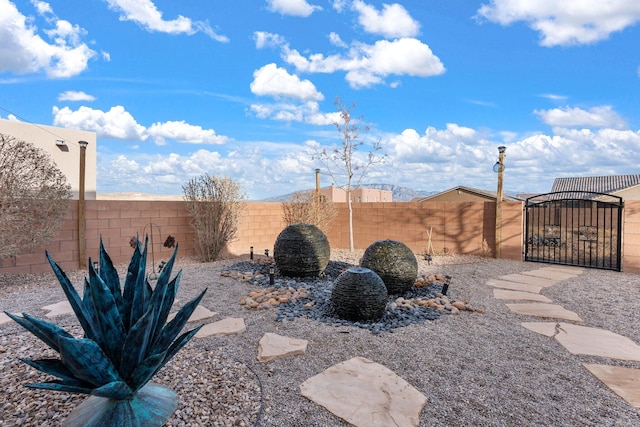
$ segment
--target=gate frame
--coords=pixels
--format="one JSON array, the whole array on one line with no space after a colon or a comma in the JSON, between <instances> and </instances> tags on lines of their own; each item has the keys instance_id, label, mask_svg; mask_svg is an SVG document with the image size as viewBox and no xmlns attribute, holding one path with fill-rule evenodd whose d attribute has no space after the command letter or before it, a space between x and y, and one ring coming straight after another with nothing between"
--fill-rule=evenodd
<instances>
[{"instance_id":1,"label":"gate frame","mask_svg":"<svg viewBox=\"0 0 640 427\"><path fill-rule=\"evenodd\" d=\"M526 199L523 207L524 213L524 261L547 263L551 264L575 266L617 271L622 271L622 259L623 219L624 201L622 197L610 194L588 191L558 191L531 196ZM564 261L548 259L538 257L534 259L529 255L530 249L534 245L530 243L530 233L529 229L530 215L530 209L540 204L552 202L586 202L592 202L603 203L612 209L616 207L617 211L616 219L617 223L617 230L615 266L593 265L589 265L571 262L567 262L567 255ZM602 197L610 198L617 201L610 202L597 200ZM572 218L572 231L575 230ZM560 195L567 195L567 197L560 197ZM596 224L597 230L601 228ZM583 207L579 207L578 210L583 209ZM535 202L534 199L541 199ZM599 260L601 257L595 257ZM573 252L571 258L573 259Z\"/></svg>"}]
</instances>

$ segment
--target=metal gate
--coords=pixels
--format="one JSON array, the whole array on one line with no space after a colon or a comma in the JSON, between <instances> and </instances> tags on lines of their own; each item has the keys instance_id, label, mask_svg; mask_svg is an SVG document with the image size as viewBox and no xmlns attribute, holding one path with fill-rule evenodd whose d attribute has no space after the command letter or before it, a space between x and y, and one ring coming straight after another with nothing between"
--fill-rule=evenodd
<instances>
[{"instance_id":1,"label":"metal gate","mask_svg":"<svg viewBox=\"0 0 640 427\"><path fill-rule=\"evenodd\" d=\"M556 192L534 196L525 200L525 260L530 261L597 268L621 271L621 261L622 217L623 202L621 197L601 193L585 192Z\"/></svg>"}]
</instances>

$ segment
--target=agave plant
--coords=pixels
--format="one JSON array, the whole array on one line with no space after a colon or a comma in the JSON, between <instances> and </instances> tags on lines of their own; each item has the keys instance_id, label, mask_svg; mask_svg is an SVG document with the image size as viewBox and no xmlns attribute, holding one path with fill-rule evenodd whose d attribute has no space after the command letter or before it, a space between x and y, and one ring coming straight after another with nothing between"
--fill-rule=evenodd
<instances>
[{"instance_id":1,"label":"agave plant","mask_svg":"<svg viewBox=\"0 0 640 427\"><path fill-rule=\"evenodd\" d=\"M67 425L96 425L141 426L162 425L177 408L177 397L173 391L148 382L197 332L199 328L179 334L204 295L206 289L195 298L183 306L171 321L167 321L179 285L181 271L171 280L171 274L178 248L177 244L172 256L165 265L153 289L146 273L148 239L145 239L144 250L138 238L122 290L117 272L101 240L98 272L89 258L89 277L84 280L84 294L80 296L65 273L46 252L46 256L66 295L84 332L84 338L76 338L59 326L23 313L21 317L5 312L11 318L61 355L59 359L20 360L40 371L52 375L58 379L29 385L27 387L92 395L67 417Z\"/></svg>"}]
</instances>

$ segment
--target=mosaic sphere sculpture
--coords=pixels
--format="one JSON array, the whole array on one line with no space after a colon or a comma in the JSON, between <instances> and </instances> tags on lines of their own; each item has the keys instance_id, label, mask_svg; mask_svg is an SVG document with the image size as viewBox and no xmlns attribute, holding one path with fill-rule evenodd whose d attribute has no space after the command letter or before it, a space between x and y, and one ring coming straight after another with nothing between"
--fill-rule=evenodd
<instances>
[{"instance_id":1,"label":"mosaic sphere sculpture","mask_svg":"<svg viewBox=\"0 0 640 427\"><path fill-rule=\"evenodd\" d=\"M340 274L336 280L331 296L331 301L336 313L340 318L353 321L370 320L375 320L380 318L384 313L386 307L387 297L387 290L383 281L376 273L369 269L358 267L354 267L347 270Z\"/></svg>"},{"instance_id":2,"label":"mosaic sphere sculpture","mask_svg":"<svg viewBox=\"0 0 640 427\"><path fill-rule=\"evenodd\" d=\"M276 240L274 248L274 260L281 274L286 276L295 277L317 276L323 273L330 259L330 248L328 240L326 236L317 226L310 224L293 224L286 227L279 235Z\"/></svg>"},{"instance_id":3,"label":"mosaic sphere sculpture","mask_svg":"<svg viewBox=\"0 0 640 427\"><path fill-rule=\"evenodd\" d=\"M399 294L406 292L412 288L417 277L418 269L418 264L415 256L411 250L404 244L400 242L392 240L381 240L373 243L367 248L360 262L361 267L370 269L377 273L383 280L390 295Z\"/></svg>"}]
</instances>

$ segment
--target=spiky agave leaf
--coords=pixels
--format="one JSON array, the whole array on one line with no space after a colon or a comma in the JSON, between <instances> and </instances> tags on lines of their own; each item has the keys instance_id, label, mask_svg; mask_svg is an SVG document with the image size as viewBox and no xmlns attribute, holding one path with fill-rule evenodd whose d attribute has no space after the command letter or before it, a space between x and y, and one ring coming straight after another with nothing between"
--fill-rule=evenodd
<instances>
[{"instance_id":1,"label":"spiky agave leaf","mask_svg":"<svg viewBox=\"0 0 640 427\"><path fill-rule=\"evenodd\" d=\"M40 371L57 377L66 382L76 382L78 381L70 370L64 365L60 359L42 359L34 360L21 358L20 360L25 363ZM86 386L91 386L87 382Z\"/></svg>"},{"instance_id":2,"label":"spiky agave leaf","mask_svg":"<svg viewBox=\"0 0 640 427\"><path fill-rule=\"evenodd\" d=\"M26 329L54 350L59 352L58 337L62 336L72 338L72 335L65 330L52 323L33 317L25 313L22 313L22 318L6 311L4 311L6 315Z\"/></svg>"},{"instance_id":3,"label":"spiky agave leaf","mask_svg":"<svg viewBox=\"0 0 640 427\"><path fill-rule=\"evenodd\" d=\"M181 308L173 319L163 327L157 338L153 343L148 354L155 354L166 351L171 344L179 334L197 306L203 297L207 289L205 289L196 297L187 303Z\"/></svg>"},{"instance_id":4,"label":"spiky agave leaf","mask_svg":"<svg viewBox=\"0 0 640 427\"><path fill-rule=\"evenodd\" d=\"M84 331L87 338L94 340L99 332L95 330L95 325L92 321L94 315L91 309L88 305L84 304L82 300L68 278L66 274L50 256L48 252L44 252L48 261L60 283L67 298L78 320Z\"/></svg>"},{"instance_id":5,"label":"spiky agave leaf","mask_svg":"<svg viewBox=\"0 0 640 427\"><path fill-rule=\"evenodd\" d=\"M140 317L142 317L147 310L150 284L147 283L147 279L145 274L146 269L148 246L148 236L145 240L144 248L140 258L136 280L133 284L134 288L133 291L129 323L130 328L137 323Z\"/></svg>"},{"instance_id":6,"label":"spiky agave leaf","mask_svg":"<svg viewBox=\"0 0 640 427\"><path fill-rule=\"evenodd\" d=\"M93 390L92 386L89 388L66 383L58 380L56 380L47 382L27 384L26 386L30 388L39 389L43 389L63 392L83 394L91 394Z\"/></svg>"},{"instance_id":7,"label":"spiky agave leaf","mask_svg":"<svg viewBox=\"0 0 640 427\"><path fill-rule=\"evenodd\" d=\"M115 300L120 315L122 316L124 308L123 303L122 292L120 284L120 279L118 273L113 264L111 259L108 254L101 238L100 240L99 259L99 263L100 267L99 274L103 281L108 285L109 289ZM88 265L92 265L91 259Z\"/></svg>"},{"instance_id":8,"label":"spiky agave leaf","mask_svg":"<svg viewBox=\"0 0 640 427\"><path fill-rule=\"evenodd\" d=\"M152 331L153 329L153 335L152 339L155 339L166 322L171 308L175 299L175 291L181 276L180 271L174 280L170 281L173 267L177 254L178 248L177 244L172 255L165 265L159 276L150 299L150 305L153 309L155 314L153 320Z\"/></svg>"},{"instance_id":9,"label":"spiky agave leaf","mask_svg":"<svg viewBox=\"0 0 640 427\"><path fill-rule=\"evenodd\" d=\"M122 315L125 331L129 330L131 326L131 307L132 305L135 287L138 282L138 276L140 272L140 263L142 256L142 252L139 239L137 242L127 270L123 292L123 310Z\"/></svg>"},{"instance_id":10,"label":"spiky agave leaf","mask_svg":"<svg viewBox=\"0 0 640 427\"><path fill-rule=\"evenodd\" d=\"M60 354L62 363L72 372L74 377L80 380L86 381L96 387L115 381L122 381L116 368L96 342L86 338L79 339L73 338L60 337L58 340Z\"/></svg>"},{"instance_id":11,"label":"spiky agave leaf","mask_svg":"<svg viewBox=\"0 0 640 427\"><path fill-rule=\"evenodd\" d=\"M129 378L133 371L146 357L147 351L153 337L153 320L155 316L155 311L151 307L129 331L123 346L122 350L119 373L124 379Z\"/></svg>"},{"instance_id":12,"label":"spiky agave leaf","mask_svg":"<svg viewBox=\"0 0 640 427\"><path fill-rule=\"evenodd\" d=\"M91 263L89 263L89 277L90 299L98 326L99 334L95 340L118 369L123 345L126 337L119 310L118 311L116 300L111 292L111 288L107 285L97 273Z\"/></svg>"},{"instance_id":13,"label":"spiky agave leaf","mask_svg":"<svg viewBox=\"0 0 640 427\"><path fill-rule=\"evenodd\" d=\"M108 383L100 387L94 389L91 393L92 395L97 396L113 399L120 400L129 398L133 395L134 391L129 387L129 385L122 381L113 381L115 382Z\"/></svg>"}]
</instances>

